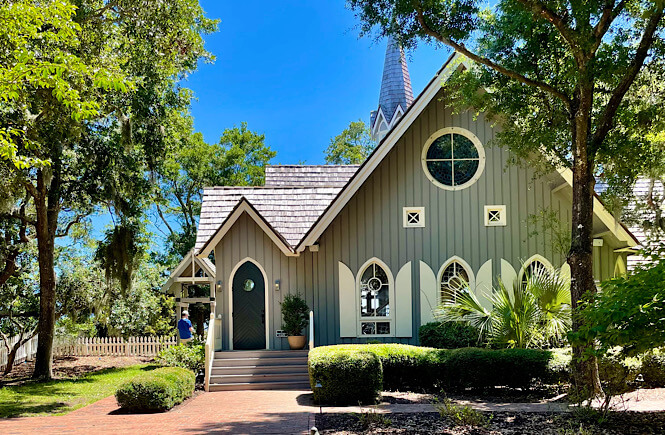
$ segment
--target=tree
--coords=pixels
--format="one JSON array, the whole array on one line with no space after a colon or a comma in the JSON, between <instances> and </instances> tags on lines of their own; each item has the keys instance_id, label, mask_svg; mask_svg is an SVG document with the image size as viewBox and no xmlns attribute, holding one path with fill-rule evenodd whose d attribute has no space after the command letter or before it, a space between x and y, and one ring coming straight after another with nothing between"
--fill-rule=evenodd
<instances>
[{"instance_id":1,"label":"tree","mask_svg":"<svg viewBox=\"0 0 665 435\"><path fill-rule=\"evenodd\" d=\"M4 85L0 98L11 103L9 109L0 111L0 128L24 132L7 149L16 149L16 155L2 162L28 198L33 212L20 220L33 228L37 240L40 287L39 338L34 378L52 378L52 348L56 314L55 240L66 236L92 213L103 207L113 213L116 224L108 233L109 253L118 253L121 247L133 247L138 223L150 197L151 185L149 174L166 152L163 125L168 117L187 108L191 95L177 85L180 77L195 70L198 60L211 58L203 47L202 34L214 31L217 22L205 18L197 0L180 0L147 3L134 0L83 0L75 3L66 1L3 3L1 16L11 22L23 20L23 5L36 15L35 24L20 37L11 32L0 41L0 65L7 65L14 82L26 77L18 91ZM52 82L47 75L32 80L29 74L13 76L13 71L28 71L31 64L24 59L47 62L44 71L64 79L64 83ZM129 284L124 256L105 268ZM38 17L57 5L64 5L46 23ZM15 165L17 161L40 163ZM69 39L64 42L59 39L63 34Z\"/></svg>"},{"instance_id":2,"label":"tree","mask_svg":"<svg viewBox=\"0 0 665 435\"><path fill-rule=\"evenodd\" d=\"M349 4L358 14L364 34L378 26L382 35L391 35L406 48L414 47L419 39L449 46L475 63L476 67L458 75L449 88L452 98L468 107L484 111L502 127L498 142L510 148L519 160L572 169L573 179L571 245L567 258L572 274L572 306L577 314L580 301L597 291L593 277L592 261L593 209L595 176L600 174L616 180L631 181L651 160L652 154L646 138L626 135L637 123L637 113L663 111L654 102L661 98L644 99L641 108L631 103L631 93L636 94L639 89L634 85L647 73L660 71L663 60L663 17L665 1L612 0L547 2L539 0L499 0L492 9L481 9L481 3L471 0L415 1L407 0L349 0ZM595 359L584 359L584 346L577 344L573 350L575 383L593 395L602 393ZM582 319L577 315L573 315L573 330L579 330Z\"/></svg>"},{"instance_id":3,"label":"tree","mask_svg":"<svg viewBox=\"0 0 665 435\"><path fill-rule=\"evenodd\" d=\"M225 130L217 144L206 144L201 133L193 133L192 120L188 117L182 117L172 124L174 130L181 132L171 136L179 139L172 144L172 151L158 168L158 199L156 203L157 212L168 231L168 264L175 265L194 247L198 220L201 208L203 187L223 185L252 186L263 184L265 176L265 165L277 154L265 144L265 135L250 131L244 121L240 126Z\"/></svg>"},{"instance_id":4,"label":"tree","mask_svg":"<svg viewBox=\"0 0 665 435\"><path fill-rule=\"evenodd\" d=\"M330 140L330 144L326 150L325 160L327 164L334 164L338 165L347 164L361 164L375 148L376 144L371 138L370 130L362 120L349 123L351 124L339 134Z\"/></svg>"}]
</instances>

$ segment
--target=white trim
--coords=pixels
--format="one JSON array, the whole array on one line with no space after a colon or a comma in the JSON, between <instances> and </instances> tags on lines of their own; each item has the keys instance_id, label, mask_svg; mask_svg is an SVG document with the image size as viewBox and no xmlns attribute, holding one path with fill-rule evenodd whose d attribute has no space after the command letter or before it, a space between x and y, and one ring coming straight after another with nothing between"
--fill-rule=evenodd
<instances>
[{"instance_id":1,"label":"white trim","mask_svg":"<svg viewBox=\"0 0 665 435\"><path fill-rule=\"evenodd\" d=\"M361 266L356 276L355 289L357 307L356 311L357 327L357 338L395 337L395 329L396 325L395 318L395 283L394 278L390 269L383 261L376 257L372 257ZM388 278L389 288L389 316L385 317L362 317L361 312L362 308L360 302L360 282L362 275L371 264L376 264L384 269ZM390 334L384 334L366 335L362 334L361 322L390 322Z\"/></svg>"},{"instance_id":2,"label":"white trim","mask_svg":"<svg viewBox=\"0 0 665 435\"><path fill-rule=\"evenodd\" d=\"M405 115L395 127L390 130L369 158L361 167L351 180L320 218L307 235L298 245L296 251L300 252L304 251L305 247L314 243L330 224L374 171L431 101L442 88L442 83L447 81L460 64L468 68L472 67L470 61L462 55L455 52L444 65L438 73L436 77L432 79L425 89L416 99Z\"/></svg>"},{"instance_id":3,"label":"white trim","mask_svg":"<svg viewBox=\"0 0 665 435\"><path fill-rule=\"evenodd\" d=\"M441 280L443 273L449 265L450 266L453 262L456 262L462 266L468 274L469 278L469 288L475 295L475 275L473 270L469 264L465 260L458 256L454 255L444 262L440 268L437 274L437 302L439 305L442 303L441 296Z\"/></svg>"},{"instance_id":4,"label":"white trim","mask_svg":"<svg viewBox=\"0 0 665 435\"><path fill-rule=\"evenodd\" d=\"M507 226L506 205L484 205L484 217L485 227ZM489 220L489 211L499 211L499 220L494 222Z\"/></svg>"},{"instance_id":5,"label":"white trim","mask_svg":"<svg viewBox=\"0 0 665 435\"><path fill-rule=\"evenodd\" d=\"M622 255L618 255L616 260L615 263L613 274L613 278L624 277L626 276L627 272L627 268L626 263L623 258Z\"/></svg>"},{"instance_id":6,"label":"white trim","mask_svg":"<svg viewBox=\"0 0 665 435\"><path fill-rule=\"evenodd\" d=\"M420 228L425 227L425 207L403 207L403 228ZM419 218L418 222L414 224L408 222L408 214L415 212L419 214Z\"/></svg>"},{"instance_id":7,"label":"white trim","mask_svg":"<svg viewBox=\"0 0 665 435\"><path fill-rule=\"evenodd\" d=\"M270 329L270 310L269 303L271 291L269 284L267 275L264 269L259 262L250 257L245 257L234 266L229 276L228 285L229 289L228 294L228 304L229 322L229 334L228 338L229 342L229 349L233 351L233 279L239 267L248 262L253 263L261 272L264 278L265 298L265 313L266 345L265 349L269 351Z\"/></svg>"},{"instance_id":8,"label":"white trim","mask_svg":"<svg viewBox=\"0 0 665 435\"><path fill-rule=\"evenodd\" d=\"M293 251L291 247L287 245L285 241L278 236L272 228L268 226L264 220L257 213L251 206L247 200L243 198L232 214L227 217L222 225L217 229L212 237L208 239L205 246L201 249L197 255L199 257L206 257L212 251L243 213L247 213L255 222L271 239L286 256L299 256L299 254Z\"/></svg>"},{"instance_id":9,"label":"white trim","mask_svg":"<svg viewBox=\"0 0 665 435\"><path fill-rule=\"evenodd\" d=\"M421 163L425 174L430 181L438 187L445 190L453 191L462 190L474 184L482 175L484 171L486 158L484 147L482 143L471 131L458 127L445 127L435 132L428 138L423 147L421 155ZM427 167L427 152L435 140L447 134L458 134L463 136L470 140L476 148L478 152L479 165L473 177L466 182L460 185L446 185L436 180Z\"/></svg>"},{"instance_id":10,"label":"white trim","mask_svg":"<svg viewBox=\"0 0 665 435\"><path fill-rule=\"evenodd\" d=\"M639 243L631 233L609 212L594 193L593 212L616 238L625 243L630 247L639 245ZM557 168L558 173L572 189L573 183L573 174L571 169L567 168Z\"/></svg>"},{"instance_id":11,"label":"white trim","mask_svg":"<svg viewBox=\"0 0 665 435\"><path fill-rule=\"evenodd\" d=\"M203 258L198 258L195 253L193 248L180 262L171 273L167 281L161 288L161 292L165 293L170 291L172 286L177 283L185 283L190 282L193 284L197 282L208 283L212 286L214 282L216 273ZM192 277L182 277L181 275L190 264L192 267ZM208 276L206 277L195 277L197 266ZM211 286L211 291L213 290Z\"/></svg>"},{"instance_id":12,"label":"white trim","mask_svg":"<svg viewBox=\"0 0 665 435\"><path fill-rule=\"evenodd\" d=\"M551 262L540 254L535 254L527 259L523 264L518 275L518 279L517 281L518 285L522 285L522 281L524 273L527 267L533 262L537 261L541 263L550 270L554 270L554 267Z\"/></svg>"}]
</instances>

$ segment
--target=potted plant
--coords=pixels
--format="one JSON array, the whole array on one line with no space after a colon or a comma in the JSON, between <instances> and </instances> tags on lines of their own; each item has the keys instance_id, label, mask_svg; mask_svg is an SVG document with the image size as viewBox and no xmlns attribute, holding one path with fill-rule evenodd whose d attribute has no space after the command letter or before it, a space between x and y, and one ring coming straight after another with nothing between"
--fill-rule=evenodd
<instances>
[{"instance_id":1,"label":"potted plant","mask_svg":"<svg viewBox=\"0 0 665 435\"><path fill-rule=\"evenodd\" d=\"M283 320L282 328L287 335L290 349L304 349L306 342L306 338L302 333L303 329L307 327L309 322L309 307L299 294L287 294L281 304Z\"/></svg>"}]
</instances>

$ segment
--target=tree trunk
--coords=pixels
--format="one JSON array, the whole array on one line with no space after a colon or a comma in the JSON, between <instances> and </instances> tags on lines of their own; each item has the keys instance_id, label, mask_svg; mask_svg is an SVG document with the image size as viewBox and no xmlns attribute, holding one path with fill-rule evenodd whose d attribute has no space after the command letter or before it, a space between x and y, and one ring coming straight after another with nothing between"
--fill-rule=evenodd
<instances>
[{"instance_id":1,"label":"tree trunk","mask_svg":"<svg viewBox=\"0 0 665 435\"><path fill-rule=\"evenodd\" d=\"M592 242L593 236L593 210L595 179L593 175L593 159L589 155L590 120L591 108L591 92L581 98L580 106L573 121L574 158L573 183L571 248L568 255L567 261L571 269L571 297L573 312L572 330L576 331L580 328L581 322L578 313L581 301L597 292L593 272ZM595 397L603 394L599 378L597 361L594 356L585 355L585 350L594 344L573 346L573 373L574 381L580 393L587 397Z\"/></svg>"},{"instance_id":2,"label":"tree trunk","mask_svg":"<svg viewBox=\"0 0 665 435\"><path fill-rule=\"evenodd\" d=\"M47 177L43 170L39 170L37 177L37 189L39 196L35 198L36 216L36 230L38 246L38 259L40 279L40 309L38 329L38 342L33 379L52 379L52 363L53 343L55 331L55 325L56 281L54 264L55 252L55 233L57 229L57 221L59 209L59 194L56 176L48 183Z\"/></svg>"}]
</instances>

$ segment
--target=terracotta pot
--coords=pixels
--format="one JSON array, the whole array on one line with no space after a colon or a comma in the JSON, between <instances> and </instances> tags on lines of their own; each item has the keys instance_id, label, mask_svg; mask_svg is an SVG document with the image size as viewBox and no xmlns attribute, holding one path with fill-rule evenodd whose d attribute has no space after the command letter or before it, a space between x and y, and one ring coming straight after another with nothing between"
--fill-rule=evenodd
<instances>
[{"instance_id":1,"label":"terracotta pot","mask_svg":"<svg viewBox=\"0 0 665 435\"><path fill-rule=\"evenodd\" d=\"M306 343L306 338L303 334L298 336L287 336L289 344L291 350L299 350L304 348Z\"/></svg>"}]
</instances>

